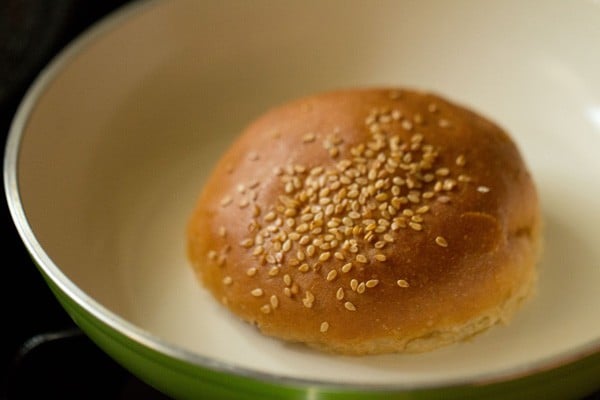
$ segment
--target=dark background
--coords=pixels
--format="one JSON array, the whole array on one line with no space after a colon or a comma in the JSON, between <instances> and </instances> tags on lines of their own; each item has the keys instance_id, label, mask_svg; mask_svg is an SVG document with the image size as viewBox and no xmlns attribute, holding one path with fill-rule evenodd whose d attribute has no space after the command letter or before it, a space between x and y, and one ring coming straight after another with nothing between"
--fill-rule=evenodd
<instances>
[{"instance_id":1,"label":"dark background","mask_svg":"<svg viewBox=\"0 0 600 400\"><path fill-rule=\"evenodd\" d=\"M166 397L139 381L105 355L78 329L56 301L29 257L16 231L3 194L0 207L3 254L0 321L2 328L2 339L0 347L0 399L166 399ZM96 21L120 7L133 2L129 0L0 0L0 131L3 149L13 117L27 89L47 63L71 41Z\"/></svg>"},{"instance_id":2,"label":"dark background","mask_svg":"<svg viewBox=\"0 0 600 400\"><path fill-rule=\"evenodd\" d=\"M0 296L2 326L0 399L58 398L63 399L167 399L131 375L106 356L83 335L57 303L30 259L13 224L3 195L0 205L3 255L1 297ZM96 21L118 8L134 1L127 0L0 0L0 132L5 143L12 119L27 89L43 67L67 44ZM599 392L586 400L600 400Z\"/></svg>"}]
</instances>

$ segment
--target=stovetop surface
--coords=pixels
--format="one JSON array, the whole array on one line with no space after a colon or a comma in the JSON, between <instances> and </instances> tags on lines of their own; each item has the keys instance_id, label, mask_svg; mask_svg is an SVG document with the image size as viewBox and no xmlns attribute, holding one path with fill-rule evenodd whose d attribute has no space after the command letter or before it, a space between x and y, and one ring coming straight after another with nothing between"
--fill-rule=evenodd
<instances>
[{"instance_id":1,"label":"stovetop surface","mask_svg":"<svg viewBox=\"0 0 600 400\"><path fill-rule=\"evenodd\" d=\"M12 223L4 196L2 196L1 223L4 253L3 274L4 289L0 298L3 332L0 359L2 371L0 385L0 399L21 399L38 398L41 392L45 398L80 399L169 399L133 376L97 348L76 326L56 301L29 257ZM14 114L27 88L50 59L75 37L94 22L131 0L78 1L74 0L3 0L0 4L0 130L4 144ZM600 400L599 392L585 400Z\"/></svg>"}]
</instances>

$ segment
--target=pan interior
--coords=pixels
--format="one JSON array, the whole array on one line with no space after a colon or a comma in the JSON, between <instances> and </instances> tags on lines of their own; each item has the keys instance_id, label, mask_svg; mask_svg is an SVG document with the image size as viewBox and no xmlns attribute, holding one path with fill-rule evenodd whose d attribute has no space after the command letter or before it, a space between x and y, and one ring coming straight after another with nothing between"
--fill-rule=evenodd
<instances>
[{"instance_id":1,"label":"pan interior","mask_svg":"<svg viewBox=\"0 0 600 400\"><path fill-rule=\"evenodd\" d=\"M600 173L600 78L593 66L600 65L600 52L590 52L600 41L600 7L593 2L532 1L476 2L379 2L377 7L362 1L326 2L206 2L184 1L159 3L96 36L67 59L38 98L24 129L18 161L18 182L24 214L38 242L55 265L42 266L52 273L56 265L77 287L111 312L173 345L233 365L284 376L352 383L414 385L517 370L577 348L600 338L600 320L593 305L600 304L600 215L598 208ZM433 90L474 108L503 125L518 143L536 180L544 208L545 247L537 296L520 311L510 326L497 327L471 341L424 354L350 357L328 355L264 337L214 302L196 281L185 257L185 223L205 179L216 160L245 124L269 107L298 96L345 86L399 85Z\"/></svg>"}]
</instances>

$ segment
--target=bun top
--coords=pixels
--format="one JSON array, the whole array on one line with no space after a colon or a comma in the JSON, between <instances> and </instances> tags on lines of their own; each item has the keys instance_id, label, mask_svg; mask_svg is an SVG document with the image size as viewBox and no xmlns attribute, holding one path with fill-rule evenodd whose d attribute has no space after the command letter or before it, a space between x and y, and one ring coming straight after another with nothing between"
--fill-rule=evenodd
<instances>
[{"instance_id":1,"label":"bun top","mask_svg":"<svg viewBox=\"0 0 600 400\"><path fill-rule=\"evenodd\" d=\"M273 109L254 121L221 159L205 187L189 226L190 255L205 285L237 314L259 325L264 332L289 339L335 346L394 336L411 338L461 324L507 299L530 270L516 266L538 225L539 211L534 186L516 146L501 128L480 116L437 95L408 90L368 89L332 92L304 98Z\"/></svg>"}]
</instances>

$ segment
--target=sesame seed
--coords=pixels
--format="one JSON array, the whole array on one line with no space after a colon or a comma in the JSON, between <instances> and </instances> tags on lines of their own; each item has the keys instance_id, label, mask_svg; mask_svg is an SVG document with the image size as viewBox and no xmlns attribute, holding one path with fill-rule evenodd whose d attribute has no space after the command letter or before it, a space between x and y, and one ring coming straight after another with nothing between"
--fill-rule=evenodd
<instances>
[{"instance_id":1,"label":"sesame seed","mask_svg":"<svg viewBox=\"0 0 600 400\"><path fill-rule=\"evenodd\" d=\"M465 156L461 154L456 158L455 162L457 166L464 166L466 164L466 160Z\"/></svg>"},{"instance_id":2,"label":"sesame seed","mask_svg":"<svg viewBox=\"0 0 600 400\"><path fill-rule=\"evenodd\" d=\"M443 176L447 176L449 173L449 169L444 167L436 170L436 175Z\"/></svg>"},{"instance_id":3,"label":"sesame seed","mask_svg":"<svg viewBox=\"0 0 600 400\"><path fill-rule=\"evenodd\" d=\"M305 263L301 265L297 269L301 272L308 272L310 268L308 264Z\"/></svg>"},{"instance_id":4,"label":"sesame seed","mask_svg":"<svg viewBox=\"0 0 600 400\"><path fill-rule=\"evenodd\" d=\"M289 251L291 248L291 241L292 240L288 239L283 243L282 248L282 250L285 252Z\"/></svg>"},{"instance_id":5,"label":"sesame seed","mask_svg":"<svg viewBox=\"0 0 600 400\"><path fill-rule=\"evenodd\" d=\"M442 195L437 198L437 201L441 203L446 203L450 202L450 198L447 196Z\"/></svg>"},{"instance_id":6,"label":"sesame seed","mask_svg":"<svg viewBox=\"0 0 600 400\"><path fill-rule=\"evenodd\" d=\"M304 143L309 143L315 141L316 137L314 133L308 133L304 135L302 139Z\"/></svg>"},{"instance_id":7,"label":"sesame seed","mask_svg":"<svg viewBox=\"0 0 600 400\"><path fill-rule=\"evenodd\" d=\"M422 229L422 225L419 223L413 222L409 222L408 225L411 228L416 231L421 231Z\"/></svg>"},{"instance_id":8,"label":"sesame seed","mask_svg":"<svg viewBox=\"0 0 600 400\"><path fill-rule=\"evenodd\" d=\"M360 294L364 293L366 289L366 285L365 282L360 282L357 287L356 291Z\"/></svg>"},{"instance_id":9,"label":"sesame seed","mask_svg":"<svg viewBox=\"0 0 600 400\"><path fill-rule=\"evenodd\" d=\"M366 257L362 254L358 254L356 257L356 261L362 263L367 263L368 261Z\"/></svg>"},{"instance_id":10,"label":"sesame seed","mask_svg":"<svg viewBox=\"0 0 600 400\"><path fill-rule=\"evenodd\" d=\"M212 261L215 261L217 259L218 255L218 253L214 250L210 250L207 254L207 258Z\"/></svg>"},{"instance_id":11,"label":"sesame seed","mask_svg":"<svg viewBox=\"0 0 600 400\"><path fill-rule=\"evenodd\" d=\"M238 203L239 208L243 209L249 205L249 203L248 199L244 198Z\"/></svg>"},{"instance_id":12,"label":"sesame seed","mask_svg":"<svg viewBox=\"0 0 600 400\"><path fill-rule=\"evenodd\" d=\"M374 246L376 249L380 249L384 247L385 247L386 243L385 241L377 241L374 245Z\"/></svg>"},{"instance_id":13,"label":"sesame seed","mask_svg":"<svg viewBox=\"0 0 600 400\"><path fill-rule=\"evenodd\" d=\"M442 188L447 191L449 191L453 189L456 185L456 181L455 181L452 179L445 179L443 182Z\"/></svg>"},{"instance_id":14,"label":"sesame seed","mask_svg":"<svg viewBox=\"0 0 600 400\"><path fill-rule=\"evenodd\" d=\"M279 302L279 300L277 296L275 295L271 295L270 300L271 307L274 309L278 308Z\"/></svg>"},{"instance_id":15,"label":"sesame seed","mask_svg":"<svg viewBox=\"0 0 600 400\"><path fill-rule=\"evenodd\" d=\"M379 280L375 279L371 279L366 282L366 287L368 288L372 288L378 285L379 284Z\"/></svg>"},{"instance_id":16,"label":"sesame seed","mask_svg":"<svg viewBox=\"0 0 600 400\"><path fill-rule=\"evenodd\" d=\"M240 242L240 246L247 248L249 248L253 246L254 244L254 240L250 238L246 238Z\"/></svg>"},{"instance_id":17,"label":"sesame seed","mask_svg":"<svg viewBox=\"0 0 600 400\"><path fill-rule=\"evenodd\" d=\"M430 207L426 205L424 206L419 207L416 211L417 214L423 214L428 212L430 208Z\"/></svg>"},{"instance_id":18,"label":"sesame seed","mask_svg":"<svg viewBox=\"0 0 600 400\"><path fill-rule=\"evenodd\" d=\"M356 290L358 286L358 281L356 279L352 279L350 282L350 286L353 291L357 291Z\"/></svg>"},{"instance_id":19,"label":"sesame seed","mask_svg":"<svg viewBox=\"0 0 600 400\"><path fill-rule=\"evenodd\" d=\"M264 220L266 222L270 222L275 220L276 218L276 214L272 211L271 211L265 215Z\"/></svg>"},{"instance_id":20,"label":"sesame seed","mask_svg":"<svg viewBox=\"0 0 600 400\"><path fill-rule=\"evenodd\" d=\"M233 202L233 198L230 196L225 196L220 202L221 206L225 207Z\"/></svg>"},{"instance_id":21,"label":"sesame seed","mask_svg":"<svg viewBox=\"0 0 600 400\"><path fill-rule=\"evenodd\" d=\"M374 257L375 260L382 262L386 261L386 256L382 254L376 254Z\"/></svg>"},{"instance_id":22,"label":"sesame seed","mask_svg":"<svg viewBox=\"0 0 600 400\"><path fill-rule=\"evenodd\" d=\"M231 277L229 276L225 276L222 281L224 285L231 285L233 281Z\"/></svg>"},{"instance_id":23,"label":"sesame seed","mask_svg":"<svg viewBox=\"0 0 600 400\"><path fill-rule=\"evenodd\" d=\"M486 186L478 186L477 189L478 192L483 193L488 193L490 190L490 188Z\"/></svg>"},{"instance_id":24,"label":"sesame seed","mask_svg":"<svg viewBox=\"0 0 600 400\"><path fill-rule=\"evenodd\" d=\"M319 261L323 262L329 259L331 255L331 253L329 252L323 252L325 253L321 253L318 259L319 259Z\"/></svg>"},{"instance_id":25,"label":"sesame seed","mask_svg":"<svg viewBox=\"0 0 600 400\"><path fill-rule=\"evenodd\" d=\"M444 119L440 119L438 122L438 126L442 128L446 128L450 126L450 122L448 120Z\"/></svg>"},{"instance_id":26,"label":"sesame seed","mask_svg":"<svg viewBox=\"0 0 600 400\"><path fill-rule=\"evenodd\" d=\"M263 295L263 290L260 288L256 288L251 291L252 296L257 297L259 297Z\"/></svg>"},{"instance_id":27,"label":"sesame seed","mask_svg":"<svg viewBox=\"0 0 600 400\"><path fill-rule=\"evenodd\" d=\"M448 244L445 238L441 236L437 236L435 240L436 244L437 244L442 247L447 247L448 245Z\"/></svg>"},{"instance_id":28,"label":"sesame seed","mask_svg":"<svg viewBox=\"0 0 600 400\"><path fill-rule=\"evenodd\" d=\"M341 300L344 298L344 292L343 288L339 287L336 293L336 299Z\"/></svg>"},{"instance_id":29,"label":"sesame seed","mask_svg":"<svg viewBox=\"0 0 600 400\"><path fill-rule=\"evenodd\" d=\"M283 280L286 286L290 286L292 282L291 276L289 274L285 274L283 277Z\"/></svg>"},{"instance_id":30,"label":"sesame seed","mask_svg":"<svg viewBox=\"0 0 600 400\"><path fill-rule=\"evenodd\" d=\"M335 279L337 276L337 270L330 270L328 274L327 275L326 279L327 281L331 281Z\"/></svg>"},{"instance_id":31,"label":"sesame seed","mask_svg":"<svg viewBox=\"0 0 600 400\"><path fill-rule=\"evenodd\" d=\"M260 311L265 314L269 314L271 311L271 306L269 304L265 304L260 307Z\"/></svg>"},{"instance_id":32,"label":"sesame seed","mask_svg":"<svg viewBox=\"0 0 600 400\"><path fill-rule=\"evenodd\" d=\"M314 296L310 291L306 291L305 293L305 297L302 299L303 305L307 308L312 308L312 307L314 300Z\"/></svg>"},{"instance_id":33,"label":"sesame seed","mask_svg":"<svg viewBox=\"0 0 600 400\"><path fill-rule=\"evenodd\" d=\"M398 280L397 281L397 285L400 287L405 288L409 287L409 285L407 281L402 279Z\"/></svg>"},{"instance_id":34,"label":"sesame seed","mask_svg":"<svg viewBox=\"0 0 600 400\"><path fill-rule=\"evenodd\" d=\"M343 273L348 273L352 268L352 263L348 263L344 265L343 265L341 269Z\"/></svg>"},{"instance_id":35,"label":"sesame seed","mask_svg":"<svg viewBox=\"0 0 600 400\"><path fill-rule=\"evenodd\" d=\"M246 270L247 277L248 276L254 276L256 274L257 270L255 267L251 267Z\"/></svg>"},{"instance_id":36,"label":"sesame seed","mask_svg":"<svg viewBox=\"0 0 600 400\"><path fill-rule=\"evenodd\" d=\"M348 301L347 300L344 304L344 307L349 311L356 311L356 308L354 304Z\"/></svg>"},{"instance_id":37,"label":"sesame seed","mask_svg":"<svg viewBox=\"0 0 600 400\"><path fill-rule=\"evenodd\" d=\"M271 267L268 273L269 276L275 276L279 274L280 270L280 268L276 266L272 266L274 267Z\"/></svg>"}]
</instances>

